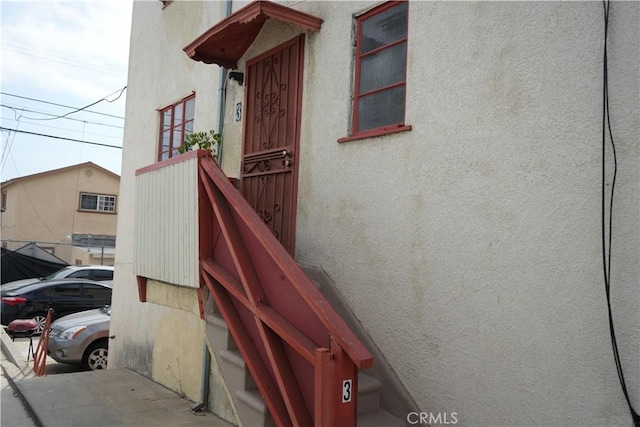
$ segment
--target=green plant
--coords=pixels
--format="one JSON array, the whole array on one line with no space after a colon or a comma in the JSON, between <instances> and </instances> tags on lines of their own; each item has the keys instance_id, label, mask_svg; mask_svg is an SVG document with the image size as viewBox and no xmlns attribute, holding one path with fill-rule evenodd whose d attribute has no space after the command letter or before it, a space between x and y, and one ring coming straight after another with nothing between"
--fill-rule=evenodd
<instances>
[{"instance_id":1,"label":"green plant","mask_svg":"<svg viewBox=\"0 0 640 427\"><path fill-rule=\"evenodd\" d=\"M187 135L182 145L177 149L181 154L194 149L194 146L200 149L210 150L217 161L218 150L221 140L221 135L212 130L206 132L197 132Z\"/></svg>"}]
</instances>

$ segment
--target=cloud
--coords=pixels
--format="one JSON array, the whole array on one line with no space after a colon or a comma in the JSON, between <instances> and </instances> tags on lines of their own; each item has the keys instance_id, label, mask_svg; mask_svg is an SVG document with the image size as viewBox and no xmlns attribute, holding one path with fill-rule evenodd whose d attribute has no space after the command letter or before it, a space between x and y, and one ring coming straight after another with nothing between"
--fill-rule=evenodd
<instances>
[{"instance_id":1,"label":"cloud","mask_svg":"<svg viewBox=\"0 0 640 427\"><path fill-rule=\"evenodd\" d=\"M2 102L12 108L3 107L0 115L3 127L13 129L114 145L122 145L122 120L86 112L75 113L70 116L73 120L51 118L70 112L70 109L35 101L29 101L25 97L76 107L86 106L120 89L127 84L128 54L133 0L85 0L81 1L31 0L11 1L1 0L1 75L2 92L24 97L2 96ZM121 159L121 150L38 136L3 131L0 140L3 146L2 179L8 179L91 160L119 174ZM114 103L101 102L90 109L123 117L126 92ZM109 97L110 101L117 97L117 93ZM22 112L21 108L28 108L30 112ZM41 116L37 111L50 114Z\"/></svg>"},{"instance_id":2,"label":"cloud","mask_svg":"<svg viewBox=\"0 0 640 427\"><path fill-rule=\"evenodd\" d=\"M132 4L132 0L82 1L3 2L2 19L2 77L3 85L27 81L36 89L72 94L80 98L100 98L126 84L129 40Z\"/></svg>"}]
</instances>

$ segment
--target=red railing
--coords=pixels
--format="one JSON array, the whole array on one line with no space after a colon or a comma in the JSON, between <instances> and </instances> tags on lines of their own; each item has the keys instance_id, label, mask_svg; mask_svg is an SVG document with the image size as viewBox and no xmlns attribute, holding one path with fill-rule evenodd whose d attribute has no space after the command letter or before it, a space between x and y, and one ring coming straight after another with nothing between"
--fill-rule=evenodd
<instances>
[{"instance_id":1,"label":"red railing","mask_svg":"<svg viewBox=\"0 0 640 427\"><path fill-rule=\"evenodd\" d=\"M204 300L208 291L214 299L277 425L282 426L356 426L358 370L371 367L374 362L371 355L269 230L254 210L230 182L208 152L198 152L199 187L200 273L201 282L199 292L201 315L204 319Z\"/></svg>"},{"instance_id":2,"label":"red railing","mask_svg":"<svg viewBox=\"0 0 640 427\"><path fill-rule=\"evenodd\" d=\"M50 328L52 321L53 313L53 309L49 309L47 313L46 319L40 335L36 351L35 351L33 360L34 364L33 370L36 376L46 376L45 372L46 362L50 332L51 332Z\"/></svg>"}]
</instances>

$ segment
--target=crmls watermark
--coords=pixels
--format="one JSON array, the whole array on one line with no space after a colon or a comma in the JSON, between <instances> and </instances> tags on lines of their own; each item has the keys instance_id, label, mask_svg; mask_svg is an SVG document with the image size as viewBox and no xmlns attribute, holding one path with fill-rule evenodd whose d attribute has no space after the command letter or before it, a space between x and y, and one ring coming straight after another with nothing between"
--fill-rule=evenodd
<instances>
[{"instance_id":1,"label":"crmls watermark","mask_svg":"<svg viewBox=\"0 0 640 427\"><path fill-rule=\"evenodd\" d=\"M457 412L439 412L435 413L431 412L410 412L407 416L407 422L412 425L424 424L425 425L454 425L458 423Z\"/></svg>"}]
</instances>

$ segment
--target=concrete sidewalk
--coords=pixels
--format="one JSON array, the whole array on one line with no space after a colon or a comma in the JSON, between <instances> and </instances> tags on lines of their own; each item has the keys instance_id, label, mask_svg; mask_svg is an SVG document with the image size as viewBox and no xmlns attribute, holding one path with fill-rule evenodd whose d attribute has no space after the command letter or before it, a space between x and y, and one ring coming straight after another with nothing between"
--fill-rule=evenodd
<instances>
[{"instance_id":1,"label":"concrete sidewalk","mask_svg":"<svg viewBox=\"0 0 640 427\"><path fill-rule=\"evenodd\" d=\"M26 361L21 360L5 331L0 329L3 355L2 368L12 386L24 402L36 425L48 427L97 426L232 426L211 413L205 412L195 414L190 409L192 404L189 400L141 375L127 369L109 369L101 371L69 373L40 377L35 376Z\"/></svg>"}]
</instances>

